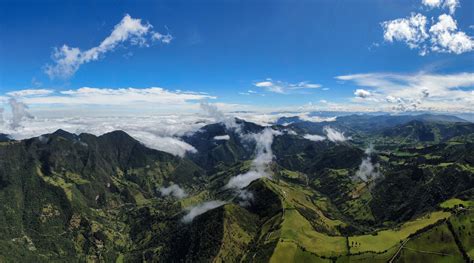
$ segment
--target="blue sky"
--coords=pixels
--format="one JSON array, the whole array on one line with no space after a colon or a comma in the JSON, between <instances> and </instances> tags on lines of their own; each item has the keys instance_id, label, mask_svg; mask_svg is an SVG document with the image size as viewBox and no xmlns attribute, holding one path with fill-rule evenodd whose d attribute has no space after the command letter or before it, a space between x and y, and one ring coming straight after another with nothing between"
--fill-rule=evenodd
<instances>
[{"instance_id":1,"label":"blue sky","mask_svg":"<svg viewBox=\"0 0 474 263\"><path fill-rule=\"evenodd\" d=\"M396 110L469 111L474 100L474 52L474 2L469 0L454 1L455 11L451 11L447 0L379 0L340 1L336 0L312 1L44 1L2 1L0 5L0 102L8 110L8 100L12 97L29 105L31 109L64 109L72 105L76 107L87 105L98 109L121 96L138 96L136 100L130 101L121 97L112 106L134 109L145 104L150 108L166 108L175 102L175 110L195 106L200 99L207 99L227 109L237 110L256 109L297 109L302 106L309 109L378 110ZM152 25L142 37L145 42L140 44L132 43L132 38L127 39L99 54L97 58L80 64L77 70L67 76L48 76L47 71L48 65L53 67L58 63L52 56L55 47L67 46L85 51L98 46L128 14L133 19L140 19L140 25ZM415 13L426 18L425 34L408 21L415 21ZM168 43L162 39L152 40L155 32L173 37ZM136 93L142 94L140 89L145 89L145 96L161 96L155 100L142 100ZM90 101L80 96L81 104L73 99L88 92L97 99ZM165 91L147 93L150 87L162 87ZM119 95L111 91L130 87L138 90L123 90ZM42 90L47 92L18 93L22 90ZM449 28L449 23L454 21L456 29ZM409 35L403 25L409 25ZM78 90L89 86L90 90ZM99 101L97 94L103 95Z\"/></svg>"}]
</instances>

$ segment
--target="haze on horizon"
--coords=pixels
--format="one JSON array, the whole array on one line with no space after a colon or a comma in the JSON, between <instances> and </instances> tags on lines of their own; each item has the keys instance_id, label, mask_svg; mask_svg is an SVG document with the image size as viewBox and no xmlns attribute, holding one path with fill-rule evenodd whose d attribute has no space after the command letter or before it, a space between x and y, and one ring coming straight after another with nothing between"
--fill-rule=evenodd
<instances>
[{"instance_id":1,"label":"haze on horizon","mask_svg":"<svg viewBox=\"0 0 474 263\"><path fill-rule=\"evenodd\" d=\"M335 116L315 116L314 111L354 112L422 113L426 112L458 114L472 118L474 106L474 2L465 0L348 1L336 4L332 1L260 1L191 1L150 1L138 6L131 1L110 2L106 1L39 2L6 0L0 3L0 33L2 37L0 48L0 132L22 139L61 129L99 134L116 129L125 130L149 145L168 145L163 148L178 155L191 149L176 137L193 131L224 116L238 117L261 124L267 124L282 116L298 116L316 121L327 120ZM216 108L214 113L202 109L205 104Z\"/></svg>"}]
</instances>

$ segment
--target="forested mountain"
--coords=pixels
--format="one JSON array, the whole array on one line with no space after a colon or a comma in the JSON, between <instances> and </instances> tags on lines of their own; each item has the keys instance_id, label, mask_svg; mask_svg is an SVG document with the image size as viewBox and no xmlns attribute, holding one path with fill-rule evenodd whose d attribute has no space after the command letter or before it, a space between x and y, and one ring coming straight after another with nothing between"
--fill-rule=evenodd
<instances>
[{"instance_id":1,"label":"forested mountain","mask_svg":"<svg viewBox=\"0 0 474 263\"><path fill-rule=\"evenodd\" d=\"M291 118L282 120L270 128L237 119L233 127L220 123L205 126L195 133L181 137L198 151L180 157L148 148L124 132L117 131L98 136L84 133L77 135L62 130L25 140L0 140L0 262L49 262L53 261L132 262L348 262L354 260L362 262L423 262L442 259L448 262L468 262L474 258L474 226L472 221L474 197L474 124L455 117L427 115L413 116L382 116L353 115L340 117L332 122L312 122ZM425 246L431 246L439 255L422 253Z\"/></svg>"}]
</instances>

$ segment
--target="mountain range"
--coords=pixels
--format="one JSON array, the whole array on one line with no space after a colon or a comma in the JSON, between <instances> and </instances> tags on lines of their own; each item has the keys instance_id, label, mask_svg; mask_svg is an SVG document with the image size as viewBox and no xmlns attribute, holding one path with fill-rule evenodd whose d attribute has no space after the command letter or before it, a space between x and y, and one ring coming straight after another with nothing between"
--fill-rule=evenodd
<instances>
[{"instance_id":1,"label":"mountain range","mask_svg":"<svg viewBox=\"0 0 474 263\"><path fill-rule=\"evenodd\" d=\"M236 119L204 126L198 131L179 138L197 149L181 157L148 148L121 130L99 136L83 133L78 135L62 130L23 140L13 140L7 135L0 134L0 262L85 262L352 262L471 262L474 258L474 226L473 221L474 187L474 124L454 116L425 114L408 116L374 115L345 115L330 121L314 122L295 117L283 117L268 127Z\"/></svg>"}]
</instances>

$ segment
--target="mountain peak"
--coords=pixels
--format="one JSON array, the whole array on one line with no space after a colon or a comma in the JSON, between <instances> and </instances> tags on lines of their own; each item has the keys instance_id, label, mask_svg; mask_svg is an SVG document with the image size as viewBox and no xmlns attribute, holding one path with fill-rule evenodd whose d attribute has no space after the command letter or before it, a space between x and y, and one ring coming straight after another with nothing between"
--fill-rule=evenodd
<instances>
[{"instance_id":1,"label":"mountain peak","mask_svg":"<svg viewBox=\"0 0 474 263\"><path fill-rule=\"evenodd\" d=\"M51 135L59 137L63 137L63 138L71 140L77 137L77 135L69 132L62 129L59 129L57 130L53 133Z\"/></svg>"}]
</instances>

